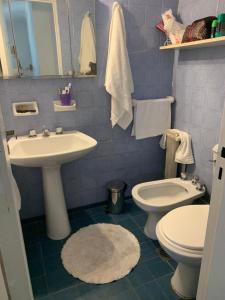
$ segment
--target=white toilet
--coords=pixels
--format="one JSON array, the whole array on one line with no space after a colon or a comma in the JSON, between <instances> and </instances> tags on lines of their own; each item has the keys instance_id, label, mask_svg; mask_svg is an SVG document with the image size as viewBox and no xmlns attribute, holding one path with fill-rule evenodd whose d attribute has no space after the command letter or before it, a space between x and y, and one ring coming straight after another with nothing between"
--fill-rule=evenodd
<instances>
[{"instance_id":1,"label":"white toilet","mask_svg":"<svg viewBox=\"0 0 225 300\"><path fill-rule=\"evenodd\" d=\"M209 205L191 205L180 207L170 212L159 221L157 225L156 232L159 242L164 250L168 253L170 257L178 263L176 270L171 280L171 284L173 289L178 296L185 299L192 299L196 297L200 269L204 246L207 224L209 209Z\"/></svg>"},{"instance_id":2,"label":"white toilet","mask_svg":"<svg viewBox=\"0 0 225 300\"><path fill-rule=\"evenodd\" d=\"M132 190L132 196L135 203L148 214L148 218L144 230L145 234L152 239L157 239L156 232L156 226L159 220L166 214L170 211L178 207L186 205L192 204L193 200L199 198L204 195L205 191L203 190L201 191L197 190L195 185L193 185L191 181L187 180L183 180L179 178L173 178L171 179L166 179L162 180L143 183L136 185Z\"/></svg>"},{"instance_id":3,"label":"white toilet","mask_svg":"<svg viewBox=\"0 0 225 300\"><path fill-rule=\"evenodd\" d=\"M192 299L196 297L200 269L204 246L209 210L209 205L190 205L177 208L165 215L158 223L156 229L158 240L162 247L178 264L177 268L171 280L171 284L174 291L181 297L185 299ZM213 174L215 170L215 163L217 158L218 146L217 144L213 149Z\"/></svg>"}]
</instances>

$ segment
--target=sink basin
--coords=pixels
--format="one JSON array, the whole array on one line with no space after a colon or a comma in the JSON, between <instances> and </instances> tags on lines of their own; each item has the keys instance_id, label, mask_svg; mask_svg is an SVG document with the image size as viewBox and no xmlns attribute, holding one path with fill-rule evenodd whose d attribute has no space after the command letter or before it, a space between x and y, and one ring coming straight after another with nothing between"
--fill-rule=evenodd
<instances>
[{"instance_id":1,"label":"sink basin","mask_svg":"<svg viewBox=\"0 0 225 300\"><path fill-rule=\"evenodd\" d=\"M58 165L72 161L80 158L90 152L97 144L96 140L95 140L87 135L77 131L72 132L68 132L61 135L57 135L51 132L49 137L43 137L41 134L34 138L30 138L26 136L15 138L11 138L8 142L11 163L18 166L33 167L44 167Z\"/></svg>"},{"instance_id":2,"label":"sink basin","mask_svg":"<svg viewBox=\"0 0 225 300\"><path fill-rule=\"evenodd\" d=\"M77 131L67 132L57 136L55 133L50 133L50 136L44 138L41 134L34 138L30 138L26 136L22 136L17 138L11 138L8 142L8 149L11 163L18 166L31 167L42 167L44 196L45 204L45 209L47 232L48 237L54 240L58 240L66 238L70 234L71 230L64 195L60 171L61 164L79 159L88 153L97 145L97 141L87 135Z\"/></svg>"}]
</instances>

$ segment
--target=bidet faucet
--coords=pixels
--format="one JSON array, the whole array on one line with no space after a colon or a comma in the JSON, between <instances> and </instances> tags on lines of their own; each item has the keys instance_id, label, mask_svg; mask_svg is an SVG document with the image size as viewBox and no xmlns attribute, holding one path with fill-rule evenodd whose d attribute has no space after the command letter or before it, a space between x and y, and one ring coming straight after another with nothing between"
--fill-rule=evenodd
<instances>
[{"instance_id":1,"label":"bidet faucet","mask_svg":"<svg viewBox=\"0 0 225 300\"><path fill-rule=\"evenodd\" d=\"M206 189L206 186L205 185L200 183L199 181L196 185L196 190L200 191L204 191L205 193Z\"/></svg>"},{"instance_id":2,"label":"bidet faucet","mask_svg":"<svg viewBox=\"0 0 225 300\"><path fill-rule=\"evenodd\" d=\"M195 185L197 185L199 182L200 178L199 177L195 175L192 180L192 184Z\"/></svg>"},{"instance_id":3,"label":"bidet faucet","mask_svg":"<svg viewBox=\"0 0 225 300\"><path fill-rule=\"evenodd\" d=\"M49 137L50 136L50 132L44 125L43 127L42 136L45 137Z\"/></svg>"}]
</instances>

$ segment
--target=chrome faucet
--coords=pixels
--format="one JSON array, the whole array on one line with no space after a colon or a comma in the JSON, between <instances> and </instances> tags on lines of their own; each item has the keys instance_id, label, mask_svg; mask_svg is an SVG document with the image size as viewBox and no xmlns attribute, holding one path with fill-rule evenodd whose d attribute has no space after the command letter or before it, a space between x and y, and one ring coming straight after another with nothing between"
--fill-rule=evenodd
<instances>
[{"instance_id":1,"label":"chrome faucet","mask_svg":"<svg viewBox=\"0 0 225 300\"><path fill-rule=\"evenodd\" d=\"M43 127L42 136L45 137L49 137L50 136L50 132L44 125Z\"/></svg>"}]
</instances>

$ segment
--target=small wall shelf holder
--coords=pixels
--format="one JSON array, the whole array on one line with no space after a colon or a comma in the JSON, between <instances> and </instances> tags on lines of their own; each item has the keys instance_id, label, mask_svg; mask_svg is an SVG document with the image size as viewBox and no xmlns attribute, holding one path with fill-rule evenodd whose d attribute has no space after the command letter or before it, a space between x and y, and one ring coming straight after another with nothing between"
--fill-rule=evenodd
<instances>
[{"instance_id":1,"label":"small wall shelf holder","mask_svg":"<svg viewBox=\"0 0 225 300\"><path fill-rule=\"evenodd\" d=\"M39 113L38 106L36 101L32 101L30 102L24 102L12 103L12 108L14 117L15 116L29 116L38 115Z\"/></svg>"},{"instance_id":2,"label":"small wall shelf holder","mask_svg":"<svg viewBox=\"0 0 225 300\"><path fill-rule=\"evenodd\" d=\"M59 100L57 100L53 102L54 104L54 111L57 112L64 112L75 111L76 109L76 101L74 100L71 101L71 105L66 106L61 104L61 101Z\"/></svg>"},{"instance_id":3,"label":"small wall shelf holder","mask_svg":"<svg viewBox=\"0 0 225 300\"><path fill-rule=\"evenodd\" d=\"M161 50L182 49L190 49L197 48L210 47L221 46L225 46L225 36L220 37L202 40L191 42L170 45L162 46L161 45L160 50Z\"/></svg>"}]
</instances>

